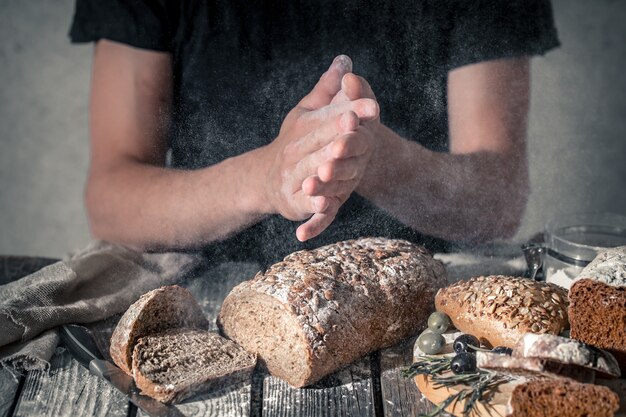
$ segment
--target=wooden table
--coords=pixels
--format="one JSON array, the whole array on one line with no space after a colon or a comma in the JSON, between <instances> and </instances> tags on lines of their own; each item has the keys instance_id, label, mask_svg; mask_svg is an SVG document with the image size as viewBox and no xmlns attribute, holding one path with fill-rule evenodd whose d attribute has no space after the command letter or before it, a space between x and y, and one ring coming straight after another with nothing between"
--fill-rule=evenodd
<instances>
[{"instance_id":1,"label":"wooden table","mask_svg":"<svg viewBox=\"0 0 626 417\"><path fill-rule=\"evenodd\" d=\"M320 416L417 416L432 410L433 405L421 395L413 382L402 377L399 370L410 365L413 339L399 345L374 353L327 377L313 386L301 389L293 389L284 382L261 371L255 371L251 380L243 384L194 398L177 406L183 414L197 416L301 416L305 417ZM49 372L32 371L16 379L5 369L0 369L0 416L141 416L145 414L127 401L123 395L102 380L90 374L60 346L52 359ZM258 268L251 264L229 264L210 271L204 275L184 284L192 291L215 329L215 318L222 301L234 285L253 276ZM0 257L0 285L30 273L54 261L50 259L13 257ZM107 340L113 320L91 326L100 341ZM465 275L472 275L472 271L466 271ZM485 274L491 272L482 268Z\"/></svg>"}]
</instances>

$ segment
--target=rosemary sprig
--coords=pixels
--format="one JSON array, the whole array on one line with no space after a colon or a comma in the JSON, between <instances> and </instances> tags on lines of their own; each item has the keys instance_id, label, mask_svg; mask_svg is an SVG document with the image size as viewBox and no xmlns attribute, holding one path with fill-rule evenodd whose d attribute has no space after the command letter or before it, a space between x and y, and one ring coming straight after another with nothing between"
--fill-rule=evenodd
<instances>
[{"instance_id":1,"label":"rosemary sprig","mask_svg":"<svg viewBox=\"0 0 626 417\"><path fill-rule=\"evenodd\" d=\"M461 401L466 400L463 410L463 416L470 416L477 402L482 398L488 396L490 392L498 385L509 380L506 376L478 369L474 372L461 374L450 374L445 371L451 371L450 366L452 359L451 357L431 356L421 356L419 361L412 364L409 368L402 370L402 375L407 378L411 378L417 375L431 375L435 387L451 387L460 384L468 386L451 395L439 404L431 412L419 417L433 417L441 415L449 405L457 401Z\"/></svg>"}]
</instances>

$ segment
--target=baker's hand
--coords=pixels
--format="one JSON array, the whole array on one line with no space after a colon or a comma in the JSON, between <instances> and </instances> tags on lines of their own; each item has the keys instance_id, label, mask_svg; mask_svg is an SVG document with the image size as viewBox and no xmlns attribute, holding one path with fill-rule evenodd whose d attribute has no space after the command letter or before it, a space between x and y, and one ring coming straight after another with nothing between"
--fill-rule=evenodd
<instances>
[{"instance_id":1,"label":"baker's hand","mask_svg":"<svg viewBox=\"0 0 626 417\"><path fill-rule=\"evenodd\" d=\"M299 240L303 241L316 236L331 224L341 206L356 188L362 178L370 158L376 147L376 142L374 132L376 127L380 122L379 116L367 118L359 118L357 114L351 112L343 116L342 123L348 131L334 139L323 148L310 157L318 167L314 174L306 178L302 184L302 191L314 201L324 201L327 205L323 210L319 210L305 223L298 228L296 233ZM341 88L333 98L329 107L355 102L365 99L375 100L374 94L366 80L352 73L347 73L342 77Z\"/></svg>"},{"instance_id":2,"label":"baker's hand","mask_svg":"<svg viewBox=\"0 0 626 417\"><path fill-rule=\"evenodd\" d=\"M269 212L278 213L290 220L305 220L314 213L324 213L331 205L330 199L322 195L312 197L302 192L302 184L306 178L316 174L323 153L323 149L330 143L355 129L354 118L372 120L379 116L376 101L367 98L330 104L332 100L341 88L341 81L344 75L351 70L351 63L348 57L340 56L335 59L327 72L323 74L319 81L313 89L286 117L277 138L263 149L266 162L266 185L264 193Z\"/></svg>"}]
</instances>

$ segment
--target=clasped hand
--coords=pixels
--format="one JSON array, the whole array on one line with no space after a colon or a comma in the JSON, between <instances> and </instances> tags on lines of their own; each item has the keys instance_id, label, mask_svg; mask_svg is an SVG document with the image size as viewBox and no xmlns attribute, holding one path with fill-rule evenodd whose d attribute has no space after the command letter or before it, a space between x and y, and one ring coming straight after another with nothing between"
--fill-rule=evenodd
<instances>
[{"instance_id":1,"label":"clasped hand","mask_svg":"<svg viewBox=\"0 0 626 417\"><path fill-rule=\"evenodd\" d=\"M296 235L301 242L318 235L332 223L339 209L358 185L376 146L376 140L373 129L379 121L379 108L371 89L364 79L351 73L352 65L348 56L338 56L313 89L285 118L277 138L264 149L268 161L265 189L265 196L270 212L277 213L290 220L308 220L297 228Z\"/></svg>"}]
</instances>

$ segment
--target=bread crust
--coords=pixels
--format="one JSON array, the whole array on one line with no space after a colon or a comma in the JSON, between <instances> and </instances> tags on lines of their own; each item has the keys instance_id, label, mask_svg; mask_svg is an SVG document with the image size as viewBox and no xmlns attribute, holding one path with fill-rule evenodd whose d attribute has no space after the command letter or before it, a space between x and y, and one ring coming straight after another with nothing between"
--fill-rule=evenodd
<instances>
[{"instance_id":1,"label":"bread crust","mask_svg":"<svg viewBox=\"0 0 626 417\"><path fill-rule=\"evenodd\" d=\"M567 308L567 291L553 284L533 281L525 278L508 276L480 276L456 283L439 290L435 298L436 310L448 315L456 328L463 332L474 335L484 344L491 347L502 346L514 348L518 340L526 333L542 333L559 334L568 327Z\"/></svg>"},{"instance_id":2,"label":"bread crust","mask_svg":"<svg viewBox=\"0 0 626 417\"><path fill-rule=\"evenodd\" d=\"M138 339L145 335L160 332L172 327L187 327L207 329L209 324L201 309L190 292L187 289L174 285L157 288L143 295L127 310L118 323L111 337L110 354L115 364L132 377L132 354L134 346ZM156 320L158 316L162 320Z\"/></svg>"},{"instance_id":3,"label":"bread crust","mask_svg":"<svg viewBox=\"0 0 626 417\"><path fill-rule=\"evenodd\" d=\"M423 248L406 241L381 238L363 238L329 245L313 250L295 252L254 278L235 287L225 300L218 318L218 323L223 333L250 351L257 352L271 373L284 379L293 386L300 387L314 383L326 375L370 352L396 343L422 329L433 307L434 292L446 283L446 273L442 263L436 260ZM275 321L285 317L286 328L291 335L277 342L270 333L263 334L262 318L258 319L259 330L252 329L256 316L247 312L260 311L258 303L269 298L269 303L276 306L270 320ZM294 362L289 373L282 362L289 360L289 352L304 359ZM272 353L283 342L288 348L280 358ZM241 317L247 314L249 318L244 327Z\"/></svg>"}]
</instances>

